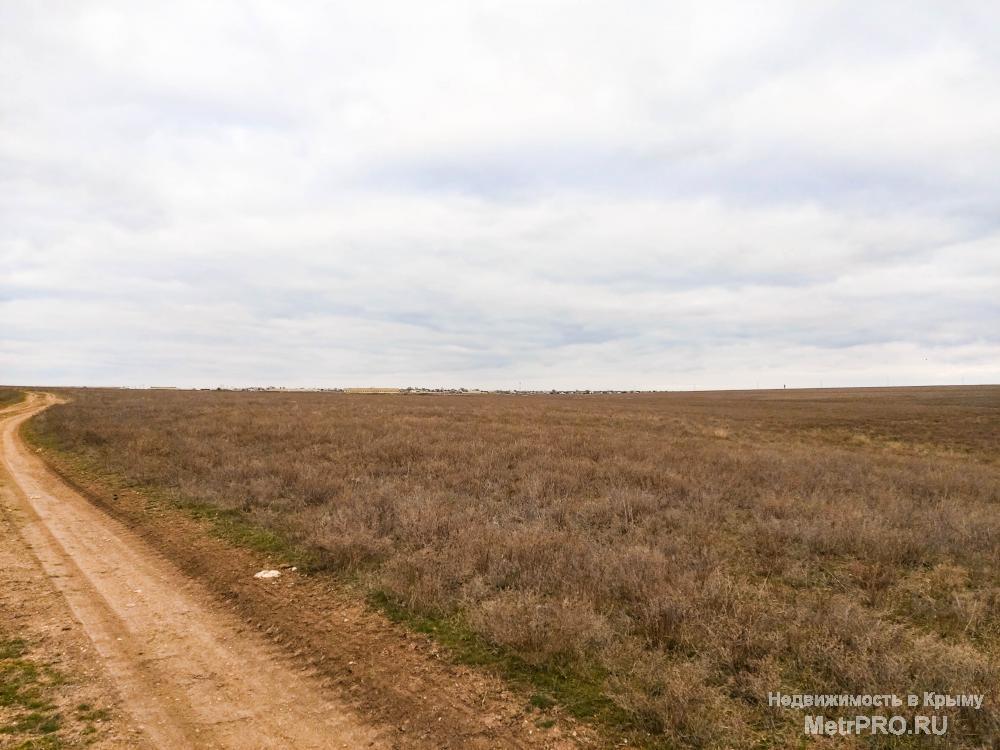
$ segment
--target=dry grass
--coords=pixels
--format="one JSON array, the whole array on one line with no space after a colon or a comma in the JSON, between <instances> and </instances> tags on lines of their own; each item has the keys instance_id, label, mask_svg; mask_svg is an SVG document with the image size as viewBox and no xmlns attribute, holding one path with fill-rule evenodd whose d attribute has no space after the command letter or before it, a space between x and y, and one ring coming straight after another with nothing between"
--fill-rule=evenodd
<instances>
[{"instance_id":1,"label":"dry grass","mask_svg":"<svg viewBox=\"0 0 1000 750\"><path fill-rule=\"evenodd\" d=\"M328 568L349 573L411 613L460 622L529 663L595 679L636 730L683 747L799 746L803 714L767 706L767 691L839 693L987 693L985 709L952 711L953 725L942 747L978 747L997 741L1000 662L1000 387L624 396L378 396L259 393L84 391L35 420L44 438L104 469L191 501L239 511L250 520L314 550Z\"/></svg>"},{"instance_id":2,"label":"dry grass","mask_svg":"<svg viewBox=\"0 0 1000 750\"><path fill-rule=\"evenodd\" d=\"M0 387L0 408L1 408L13 405L23 400L24 394L22 391L12 388Z\"/></svg>"}]
</instances>

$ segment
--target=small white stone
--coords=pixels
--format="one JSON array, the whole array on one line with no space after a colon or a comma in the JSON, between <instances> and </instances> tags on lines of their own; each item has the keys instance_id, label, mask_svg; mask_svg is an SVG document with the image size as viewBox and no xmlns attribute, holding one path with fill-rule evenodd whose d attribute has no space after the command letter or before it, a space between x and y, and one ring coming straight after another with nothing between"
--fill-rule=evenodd
<instances>
[{"instance_id":1,"label":"small white stone","mask_svg":"<svg viewBox=\"0 0 1000 750\"><path fill-rule=\"evenodd\" d=\"M254 575L255 578L262 579L271 579L276 578L281 576L281 572L278 570L262 570Z\"/></svg>"}]
</instances>

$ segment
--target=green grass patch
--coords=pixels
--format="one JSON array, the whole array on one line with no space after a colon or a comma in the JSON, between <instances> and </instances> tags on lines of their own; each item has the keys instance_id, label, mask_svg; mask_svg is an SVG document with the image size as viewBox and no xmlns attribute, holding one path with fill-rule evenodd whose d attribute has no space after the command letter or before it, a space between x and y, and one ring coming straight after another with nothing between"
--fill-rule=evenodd
<instances>
[{"instance_id":1,"label":"green grass patch","mask_svg":"<svg viewBox=\"0 0 1000 750\"><path fill-rule=\"evenodd\" d=\"M235 546L247 548L279 559L283 562L296 566L302 571L314 571L322 569L323 565L315 554L292 542L280 534L255 524L245 518L239 510L220 509L206 504L175 497L168 501L173 506L187 513L193 518L207 522L210 530L214 536ZM147 497L157 492L151 488L137 488Z\"/></svg>"},{"instance_id":2,"label":"green grass patch","mask_svg":"<svg viewBox=\"0 0 1000 750\"><path fill-rule=\"evenodd\" d=\"M111 717L110 712L106 709L95 708L89 704L85 703L81 703L76 707L75 715L78 720L86 722L99 722L108 721Z\"/></svg>"},{"instance_id":3,"label":"green grass patch","mask_svg":"<svg viewBox=\"0 0 1000 750\"><path fill-rule=\"evenodd\" d=\"M27 739L14 746L11 750L60 750L66 746L61 738L56 734L51 734Z\"/></svg>"},{"instance_id":4,"label":"green grass patch","mask_svg":"<svg viewBox=\"0 0 1000 750\"><path fill-rule=\"evenodd\" d=\"M17 736L24 739L18 747L59 747L62 741L57 737L46 737L57 734L62 725L62 717L52 700L52 693L64 680L59 672L30 658L27 643L22 639L0 638L0 709L4 710L6 719L0 729L0 734ZM39 744L38 739L46 739L46 744Z\"/></svg>"}]
</instances>

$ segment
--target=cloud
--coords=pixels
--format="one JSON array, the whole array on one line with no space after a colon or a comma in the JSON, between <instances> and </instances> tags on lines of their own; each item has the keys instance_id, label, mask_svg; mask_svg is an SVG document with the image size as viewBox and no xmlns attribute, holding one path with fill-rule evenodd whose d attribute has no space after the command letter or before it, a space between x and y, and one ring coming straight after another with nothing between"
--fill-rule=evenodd
<instances>
[{"instance_id":1,"label":"cloud","mask_svg":"<svg viewBox=\"0 0 1000 750\"><path fill-rule=\"evenodd\" d=\"M584 2L279 3L5 3L0 10L0 285L2 380L25 383L298 385L403 384L486 386L668 388L998 381L1000 375L1000 40L1000 12L983 3L654 3L637 0L616 5Z\"/></svg>"}]
</instances>

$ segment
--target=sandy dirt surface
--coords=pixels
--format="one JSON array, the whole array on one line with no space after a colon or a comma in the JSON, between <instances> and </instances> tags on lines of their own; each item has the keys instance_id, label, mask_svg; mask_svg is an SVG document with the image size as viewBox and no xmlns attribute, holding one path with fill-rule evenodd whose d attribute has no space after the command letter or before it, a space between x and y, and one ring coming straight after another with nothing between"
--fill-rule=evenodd
<instances>
[{"instance_id":1,"label":"sandy dirt surface","mask_svg":"<svg viewBox=\"0 0 1000 750\"><path fill-rule=\"evenodd\" d=\"M10 490L8 501L20 516L19 531L49 583L60 594L99 658L100 671L107 676L108 703L123 708L119 735L142 738L155 748L375 747L408 748L568 748L598 744L595 734L557 712L542 715L495 677L448 662L430 640L389 622L327 579L284 570L282 577L262 582L253 572L279 564L258 552L232 546L208 533L205 524L128 488L111 489L63 468L53 455L43 460L22 441L17 428L29 417L57 401L52 395L29 394L28 401L1 414L2 464Z\"/></svg>"},{"instance_id":2,"label":"sandy dirt surface","mask_svg":"<svg viewBox=\"0 0 1000 750\"><path fill-rule=\"evenodd\" d=\"M41 673L37 679L31 679L24 689L35 693L29 699L41 699L52 707L45 713L60 716L59 729L48 734L16 727L33 709L16 705L0 707L0 748L25 746L48 737L71 746L79 744L98 750L117 748L149 748L148 743L122 706L121 696L97 656L93 644L68 607L64 598L43 570L18 531L27 520L9 476L0 475L0 646L18 645L16 662ZM5 661L13 670L14 657Z\"/></svg>"}]
</instances>

